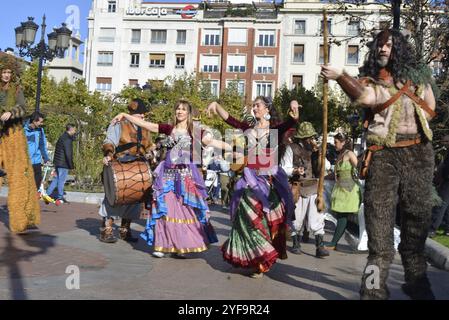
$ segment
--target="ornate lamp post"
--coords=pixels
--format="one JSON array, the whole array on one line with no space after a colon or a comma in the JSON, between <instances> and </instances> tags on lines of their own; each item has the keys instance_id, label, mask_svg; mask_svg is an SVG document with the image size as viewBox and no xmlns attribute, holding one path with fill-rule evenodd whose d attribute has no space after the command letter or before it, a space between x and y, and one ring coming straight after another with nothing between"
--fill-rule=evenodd
<instances>
[{"instance_id":1,"label":"ornate lamp post","mask_svg":"<svg viewBox=\"0 0 449 320\"><path fill-rule=\"evenodd\" d=\"M54 29L52 33L48 34L48 44L46 44L45 39L46 23L45 25L46 18L44 14L41 29L41 38L38 44L33 47L37 31L39 27L34 21L34 17L28 17L28 22L22 22L20 27L15 28L16 42L16 46L19 50L19 55L23 57L27 56L33 59L39 59L37 85L35 110L40 111L40 101L43 65L45 61L51 61L56 57L63 58L66 50L68 49L72 32L71 30L67 28L66 24L62 22L62 27Z\"/></svg>"}]
</instances>

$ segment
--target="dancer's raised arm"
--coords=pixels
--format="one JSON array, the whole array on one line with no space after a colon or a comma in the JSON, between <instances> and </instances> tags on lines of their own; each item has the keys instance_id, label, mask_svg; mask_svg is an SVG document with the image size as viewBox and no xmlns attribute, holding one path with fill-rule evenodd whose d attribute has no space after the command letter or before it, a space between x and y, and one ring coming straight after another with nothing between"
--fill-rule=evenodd
<instances>
[{"instance_id":1,"label":"dancer's raised arm","mask_svg":"<svg viewBox=\"0 0 449 320\"><path fill-rule=\"evenodd\" d=\"M140 118L139 117L124 113L121 113L115 117L110 124L114 124L118 123L124 119L125 119L134 124L138 126L146 129L154 133L158 133L159 131L159 125L156 123L152 123L144 120Z\"/></svg>"},{"instance_id":2,"label":"dancer's raised arm","mask_svg":"<svg viewBox=\"0 0 449 320\"><path fill-rule=\"evenodd\" d=\"M207 111L208 116L210 117L214 114L216 114L220 116L224 121L228 120L229 116L229 114L221 105L214 101L208 106Z\"/></svg>"}]
</instances>

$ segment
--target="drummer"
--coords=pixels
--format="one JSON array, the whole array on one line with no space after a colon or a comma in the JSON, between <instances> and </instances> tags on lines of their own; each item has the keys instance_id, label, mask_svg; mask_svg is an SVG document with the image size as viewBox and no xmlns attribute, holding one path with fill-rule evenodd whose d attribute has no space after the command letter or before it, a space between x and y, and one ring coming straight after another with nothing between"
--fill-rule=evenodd
<instances>
[{"instance_id":1,"label":"drummer","mask_svg":"<svg viewBox=\"0 0 449 320\"><path fill-rule=\"evenodd\" d=\"M103 150L104 156L103 163L107 167L113 159L120 159L133 157L137 155L147 155L151 154L152 143L150 137L150 131L144 128L140 128L126 120L119 123L111 124L108 129L106 138L103 144ZM139 218L144 206L140 203L129 205L116 206L112 207L106 199L104 199L99 211L99 213L103 218L100 236L100 241L108 243L116 243L117 239L114 234L114 218L121 217L121 226L119 230L119 235L122 240L129 242L137 242L138 238L133 237L131 231L131 221ZM129 115L134 118L143 119L145 114L150 110L141 99L133 99L128 106ZM138 145L138 136L141 136L140 147Z\"/></svg>"}]
</instances>

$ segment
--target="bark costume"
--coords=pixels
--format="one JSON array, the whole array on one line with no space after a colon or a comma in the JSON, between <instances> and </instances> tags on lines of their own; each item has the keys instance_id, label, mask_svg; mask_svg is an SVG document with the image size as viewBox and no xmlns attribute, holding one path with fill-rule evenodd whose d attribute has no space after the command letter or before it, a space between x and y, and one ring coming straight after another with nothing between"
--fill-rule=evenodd
<instances>
[{"instance_id":1,"label":"bark costume","mask_svg":"<svg viewBox=\"0 0 449 320\"><path fill-rule=\"evenodd\" d=\"M14 233L20 233L25 231L28 227L40 224L40 208L36 191L33 168L28 153L28 147L23 128L22 121L26 114L25 101L22 90L17 82L18 71L19 73L18 63L15 58L3 53L0 57L0 72L6 69L13 71L13 76L10 82L6 84L2 82L0 85L0 115L6 112L11 112L11 118L5 122L0 122L0 167L6 171L9 189L8 200L9 222L10 230ZM0 186L2 181L0 177Z\"/></svg>"},{"instance_id":2,"label":"bark costume","mask_svg":"<svg viewBox=\"0 0 449 320\"><path fill-rule=\"evenodd\" d=\"M432 134L427 119L432 117L434 113L424 100L425 89L430 90L429 82L417 85L410 81L410 77L400 81L394 81L388 69L383 68L375 78L363 78L356 80L344 73L336 80L355 103L360 104L367 92L363 87L371 87L375 93L375 104L361 106L366 108L371 115L367 132L367 140L372 156L366 179L364 199L368 237L369 257L362 281L360 294L362 299L389 299L389 291L386 284L390 265L395 255L393 232L396 208L399 203L401 218L401 241L399 249L405 273L404 292L414 299L434 299L426 273L427 266L424 250L427 233L430 223L432 204L432 183L434 164L434 152L431 144ZM372 279L379 275L379 287L375 286ZM373 270L379 270L378 274L373 274Z\"/></svg>"},{"instance_id":3,"label":"bark costume","mask_svg":"<svg viewBox=\"0 0 449 320\"><path fill-rule=\"evenodd\" d=\"M152 145L150 135L150 131L136 126L130 122L125 120L114 125L110 125L108 129L106 138L103 145L103 152L105 156L109 156L118 159L125 157L135 157L139 155L145 155L149 153ZM98 213L103 217L103 223L101 231L100 240L106 242L115 242L112 225L115 217L120 217L122 221L119 234L122 240L135 242L138 238L132 238L130 229L132 220L139 219L144 205L141 203L117 206L111 206L105 198ZM147 110L142 101L137 105L130 104L129 110L131 114L135 113L144 114ZM140 146L138 146L138 136L141 135ZM133 105L137 109L131 109Z\"/></svg>"}]
</instances>

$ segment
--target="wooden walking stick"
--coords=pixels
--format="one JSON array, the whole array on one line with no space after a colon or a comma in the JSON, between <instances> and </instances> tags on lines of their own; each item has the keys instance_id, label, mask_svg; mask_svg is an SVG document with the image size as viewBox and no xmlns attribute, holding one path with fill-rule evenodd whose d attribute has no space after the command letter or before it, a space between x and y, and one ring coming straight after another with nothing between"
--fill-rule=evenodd
<instances>
[{"instance_id":1,"label":"wooden walking stick","mask_svg":"<svg viewBox=\"0 0 449 320\"><path fill-rule=\"evenodd\" d=\"M327 146L328 124L328 80L324 78L323 85L323 138L321 155L321 167L317 193L317 200L316 204L319 212L323 213L325 209L325 204L323 195L324 191L324 182L325 170L326 158ZM327 13L325 9L323 12L323 47L324 65L327 65L329 60L328 51L329 46L328 41L328 26Z\"/></svg>"}]
</instances>

